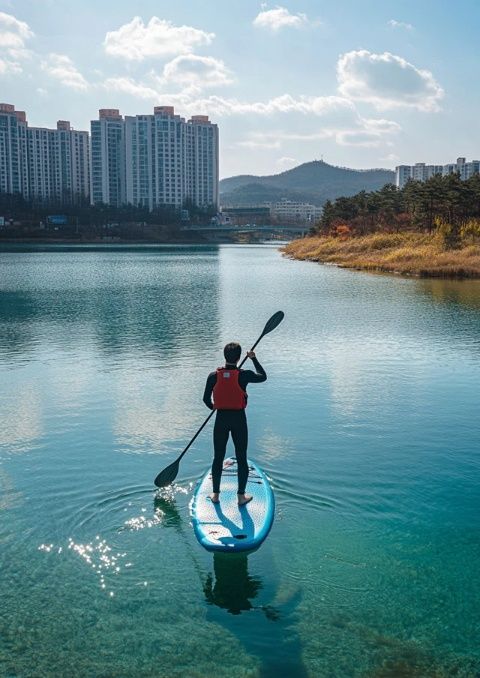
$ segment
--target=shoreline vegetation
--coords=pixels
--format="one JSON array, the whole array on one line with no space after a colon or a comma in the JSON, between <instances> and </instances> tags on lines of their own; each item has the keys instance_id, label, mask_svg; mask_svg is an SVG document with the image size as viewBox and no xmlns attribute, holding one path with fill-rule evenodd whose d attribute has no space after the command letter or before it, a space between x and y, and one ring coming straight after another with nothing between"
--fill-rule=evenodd
<instances>
[{"instance_id":1,"label":"shoreline vegetation","mask_svg":"<svg viewBox=\"0 0 480 678\"><path fill-rule=\"evenodd\" d=\"M410 181L400 190L390 183L378 191L367 193L363 191L351 197L342 197L325 203L322 218L314 227L309 237L292 242L282 250L286 255L293 258L335 264L342 267L423 277L468 278L480 278L480 175L474 175L463 181L457 172L446 176L436 175L424 182Z\"/></svg>"},{"instance_id":2,"label":"shoreline vegetation","mask_svg":"<svg viewBox=\"0 0 480 678\"><path fill-rule=\"evenodd\" d=\"M376 233L363 236L339 237L317 235L295 240L281 249L287 257L300 260L307 260L325 264L333 264L340 267L373 272L380 272L420 277L461 278L480 278L480 245L470 244L458 249L444 249L442 241L437 234L411 233Z\"/></svg>"}]
</instances>

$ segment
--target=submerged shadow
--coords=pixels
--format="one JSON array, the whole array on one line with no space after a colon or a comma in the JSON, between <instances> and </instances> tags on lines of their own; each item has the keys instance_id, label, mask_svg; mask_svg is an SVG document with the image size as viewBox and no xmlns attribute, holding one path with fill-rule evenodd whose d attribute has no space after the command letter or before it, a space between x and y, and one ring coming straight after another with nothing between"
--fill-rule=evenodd
<instances>
[{"instance_id":1,"label":"submerged shadow","mask_svg":"<svg viewBox=\"0 0 480 678\"><path fill-rule=\"evenodd\" d=\"M259 671L260 678L307 678L308 674L302 660L302 644L294 626L297 607L301 599L300 588L279 606L273 605L257 604L256 599L264 587L261 577L250 574L248 565L249 553L241 553L236 554L216 552L213 556L213 573L208 574L204 587L205 598L211 610L215 622L221 624L239 639L248 653L258 658L260 662ZM253 613L257 611L263 614L256 616L254 624L250 617L240 618L241 613ZM223 612L214 612L216 607Z\"/></svg>"},{"instance_id":2,"label":"submerged shadow","mask_svg":"<svg viewBox=\"0 0 480 678\"><path fill-rule=\"evenodd\" d=\"M250 576L248 570L248 554L234 554L214 553L213 558L214 576L209 572L204 587L204 592L207 603L225 609L228 613L236 615L249 610L256 609L252 602L262 587L261 578Z\"/></svg>"},{"instance_id":3,"label":"submerged shadow","mask_svg":"<svg viewBox=\"0 0 480 678\"><path fill-rule=\"evenodd\" d=\"M177 531L185 542L189 555L202 583L203 591L211 620L223 626L241 642L247 653L259 660L259 678L309 678L302 657L302 644L296 629L296 620L302 595L300 588L296 587L289 595L285 596L283 591L278 595L281 583L275 581L275 569L271 569L271 576L265 583L260 576L249 572L249 557L254 558L252 552L234 553L214 552L213 557L213 572L205 573L199 563L185 530L185 524L173 498L156 495L153 508L161 510L163 517L162 524ZM250 517L247 510L241 509L242 526L231 524L236 528L246 528ZM263 604L258 600L265 596L270 604Z\"/></svg>"}]
</instances>

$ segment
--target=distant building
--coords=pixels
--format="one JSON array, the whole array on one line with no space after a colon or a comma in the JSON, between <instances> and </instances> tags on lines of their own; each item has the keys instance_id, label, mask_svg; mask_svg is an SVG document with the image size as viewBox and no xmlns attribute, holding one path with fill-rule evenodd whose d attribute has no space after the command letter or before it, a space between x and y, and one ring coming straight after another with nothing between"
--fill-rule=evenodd
<instances>
[{"instance_id":1,"label":"distant building","mask_svg":"<svg viewBox=\"0 0 480 678\"><path fill-rule=\"evenodd\" d=\"M186 201L197 207L218 207L219 185L219 128L204 115L195 115L188 121L175 114L173 106L156 106L152 115L122 116L118 109L100 109L98 120L91 121L91 141L88 132L72 130L69 121L58 121L56 129L28 127L25 111L16 111L12 104L0 104L0 192L23 195L27 199L61 203L74 203L86 199L95 204L105 204L117 207L128 204L145 207L151 210L157 207L182 208Z\"/></svg>"},{"instance_id":2,"label":"distant building","mask_svg":"<svg viewBox=\"0 0 480 678\"><path fill-rule=\"evenodd\" d=\"M253 224L253 223L261 225L269 222L270 218L270 206L248 206L246 207L222 207L219 219L220 224L239 224L243 225L248 223Z\"/></svg>"},{"instance_id":3,"label":"distant building","mask_svg":"<svg viewBox=\"0 0 480 678\"><path fill-rule=\"evenodd\" d=\"M90 192L89 179L89 139L88 132L72 130L69 121L57 121L57 129L35 128L27 128L28 183L29 187L28 194L30 198L55 202L68 203L77 202L81 199L88 200Z\"/></svg>"},{"instance_id":4,"label":"distant building","mask_svg":"<svg viewBox=\"0 0 480 678\"><path fill-rule=\"evenodd\" d=\"M186 124L187 152L187 197L191 199L195 205L205 207L210 205L218 207L219 201L219 135L218 126L210 122L208 116L202 115L193 115Z\"/></svg>"},{"instance_id":5,"label":"distant building","mask_svg":"<svg viewBox=\"0 0 480 678\"><path fill-rule=\"evenodd\" d=\"M270 204L270 212L272 219L279 221L292 221L305 223L309 222L313 224L322 216L322 208L313 205L308 203L294 201L283 199L279 202Z\"/></svg>"},{"instance_id":6,"label":"distant building","mask_svg":"<svg viewBox=\"0 0 480 678\"><path fill-rule=\"evenodd\" d=\"M25 126L20 112L16 112L14 106L9 104L0 104L0 191L7 193L23 193L24 188L23 185L24 181L25 167L22 163L26 160L25 141Z\"/></svg>"},{"instance_id":7,"label":"distant building","mask_svg":"<svg viewBox=\"0 0 480 678\"><path fill-rule=\"evenodd\" d=\"M181 208L187 199L196 207L218 206L219 160L219 141L217 125L210 122L207 116L194 116L188 121L175 114L173 106L156 106L152 115L121 116L117 109L103 109L99 111L99 119L91 122L92 142L92 203L103 203L118 206L126 203L147 208L164 207Z\"/></svg>"},{"instance_id":8,"label":"distant building","mask_svg":"<svg viewBox=\"0 0 480 678\"><path fill-rule=\"evenodd\" d=\"M16 111L13 105L0 103L0 192L19 193L25 198L48 202L59 202L70 203L89 198L90 188L89 138L87 132L73 130L68 121L58 121L56 129L29 127L24 111Z\"/></svg>"},{"instance_id":9,"label":"distant building","mask_svg":"<svg viewBox=\"0 0 480 678\"><path fill-rule=\"evenodd\" d=\"M220 223L225 224L229 223L238 224L254 223L259 224L272 221L281 222L315 223L322 215L322 208L316 206L311 204L284 199L275 203L266 203L263 205L239 207L221 207Z\"/></svg>"},{"instance_id":10,"label":"distant building","mask_svg":"<svg viewBox=\"0 0 480 678\"><path fill-rule=\"evenodd\" d=\"M120 114L118 109L99 109L99 120L91 121L91 203L96 204L101 203L117 207L127 203L126 192L125 136L125 127L123 118Z\"/></svg>"},{"instance_id":11,"label":"distant building","mask_svg":"<svg viewBox=\"0 0 480 678\"><path fill-rule=\"evenodd\" d=\"M396 186L402 189L409 180L421 181L425 181L435 175L439 174L443 176L458 172L462 180L466 180L472 175L480 173L480 161L475 160L467 163L465 157L459 157L455 163L443 165L427 165L424 163L417 163L414 165L400 165L396 167Z\"/></svg>"}]
</instances>

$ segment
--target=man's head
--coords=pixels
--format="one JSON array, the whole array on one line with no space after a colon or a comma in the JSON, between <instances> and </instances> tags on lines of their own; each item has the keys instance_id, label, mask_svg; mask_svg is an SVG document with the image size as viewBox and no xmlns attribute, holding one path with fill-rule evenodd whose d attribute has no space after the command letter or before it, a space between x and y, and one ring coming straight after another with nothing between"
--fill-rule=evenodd
<instances>
[{"instance_id":1,"label":"man's head","mask_svg":"<svg viewBox=\"0 0 480 678\"><path fill-rule=\"evenodd\" d=\"M224 356L227 363L231 364L235 364L239 361L241 354L241 346L236 342L232 342L227 344L224 348Z\"/></svg>"}]
</instances>

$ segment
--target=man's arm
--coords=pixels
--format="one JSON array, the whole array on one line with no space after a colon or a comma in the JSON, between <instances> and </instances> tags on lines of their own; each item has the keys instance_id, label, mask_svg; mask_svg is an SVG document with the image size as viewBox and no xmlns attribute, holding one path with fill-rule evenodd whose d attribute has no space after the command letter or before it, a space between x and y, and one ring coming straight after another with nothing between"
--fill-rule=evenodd
<instances>
[{"instance_id":1,"label":"man's arm","mask_svg":"<svg viewBox=\"0 0 480 678\"><path fill-rule=\"evenodd\" d=\"M247 376L247 383L259 383L263 382L267 380L267 375L264 369L261 365L257 359L255 354L253 351L249 351L247 354L252 361L255 368L255 373L251 370L247 370L243 373Z\"/></svg>"},{"instance_id":2,"label":"man's arm","mask_svg":"<svg viewBox=\"0 0 480 678\"><path fill-rule=\"evenodd\" d=\"M214 386L216 382L216 372L211 372L207 379L203 397L203 401L207 407L211 410L215 409L214 408L212 400L212 394Z\"/></svg>"}]
</instances>

